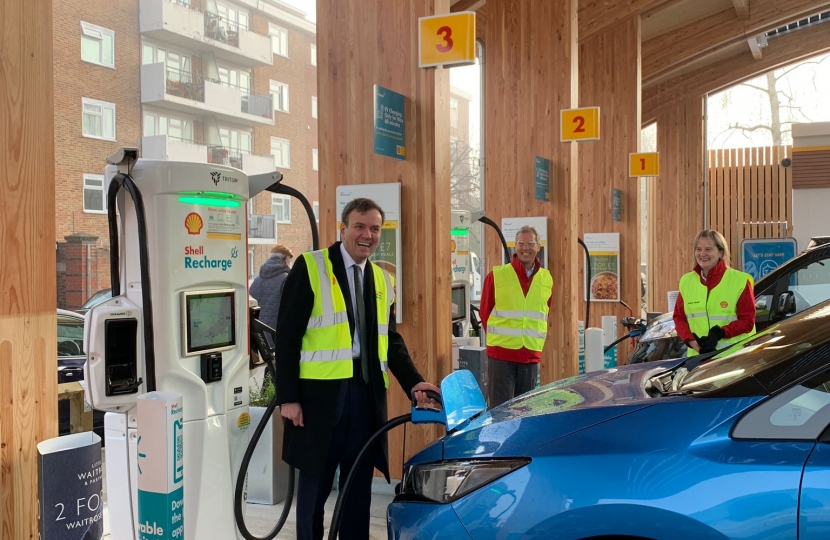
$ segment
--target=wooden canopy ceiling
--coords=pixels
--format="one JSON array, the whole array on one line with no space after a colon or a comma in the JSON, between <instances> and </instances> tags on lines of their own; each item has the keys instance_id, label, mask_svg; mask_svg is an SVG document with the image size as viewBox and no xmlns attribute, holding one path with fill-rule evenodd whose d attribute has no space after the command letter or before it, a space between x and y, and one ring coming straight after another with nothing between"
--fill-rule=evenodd
<instances>
[{"instance_id":1,"label":"wooden canopy ceiling","mask_svg":"<svg viewBox=\"0 0 830 540\"><path fill-rule=\"evenodd\" d=\"M830 9L830 0L579 0L579 27L580 41L584 41L633 16L640 15L642 19L642 65L643 123L650 123L659 111L688 99L723 89L769 71L819 53L830 51L830 24L821 23L767 38L768 32ZM451 0L452 11L477 11L478 26L483 28L486 17L486 0Z\"/></svg>"}]
</instances>

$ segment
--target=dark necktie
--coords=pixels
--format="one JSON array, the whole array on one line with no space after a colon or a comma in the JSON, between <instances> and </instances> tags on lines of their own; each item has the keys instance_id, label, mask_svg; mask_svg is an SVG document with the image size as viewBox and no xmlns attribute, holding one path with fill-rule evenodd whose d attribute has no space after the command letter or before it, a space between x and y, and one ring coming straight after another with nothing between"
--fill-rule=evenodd
<instances>
[{"instance_id":1,"label":"dark necktie","mask_svg":"<svg viewBox=\"0 0 830 540\"><path fill-rule=\"evenodd\" d=\"M357 309L358 325L358 332L360 347L360 353L361 375L364 382L369 383L369 362L366 315L365 308L362 281L362 273L358 265L354 265L355 299Z\"/></svg>"}]
</instances>

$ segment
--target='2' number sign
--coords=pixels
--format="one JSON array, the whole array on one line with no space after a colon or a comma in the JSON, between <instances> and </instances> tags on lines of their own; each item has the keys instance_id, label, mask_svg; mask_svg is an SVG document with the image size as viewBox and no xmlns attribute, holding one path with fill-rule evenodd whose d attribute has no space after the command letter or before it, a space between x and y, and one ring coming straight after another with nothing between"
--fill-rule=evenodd
<instances>
[{"instance_id":1,"label":"'2' number sign","mask_svg":"<svg viewBox=\"0 0 830 540\"><path fill-rule=\"evenodd\" d=\"M598 107L585 107L583 108L560 110L560 130L561 128L560 138L561 142L575 141L578 142L599 140L600 136L600 111Z\"/></svg>"}]
</instances>

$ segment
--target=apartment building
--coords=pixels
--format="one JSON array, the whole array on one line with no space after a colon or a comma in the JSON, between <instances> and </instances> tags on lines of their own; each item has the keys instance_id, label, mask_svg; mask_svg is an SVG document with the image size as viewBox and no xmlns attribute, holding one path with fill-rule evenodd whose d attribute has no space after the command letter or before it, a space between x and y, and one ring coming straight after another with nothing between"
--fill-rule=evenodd
<instances>
[{"instance_id":1,"label":"apartment building","mask_svg":"<svg viewBox=\"0 0 830 540\"><path fill-rule=\"evenodd\" d=\"M316 160L317 130L312 96L316 96L315 28L301 11L275 0L68 0L54 4L56 192L56 235L58 254L58 306L75 308L97 290L109 286L109 249L103 174L106 157L121 146L139 146L144 158L230 165L252 174L273 171L277 165L285 175L285 182L317 200ZM275 242L287 243L296 253L307 249L311 236L309 227L300 220L300 206L265 193L250 204L250 273L255 273Z\"/></svg>"}]
</instances>

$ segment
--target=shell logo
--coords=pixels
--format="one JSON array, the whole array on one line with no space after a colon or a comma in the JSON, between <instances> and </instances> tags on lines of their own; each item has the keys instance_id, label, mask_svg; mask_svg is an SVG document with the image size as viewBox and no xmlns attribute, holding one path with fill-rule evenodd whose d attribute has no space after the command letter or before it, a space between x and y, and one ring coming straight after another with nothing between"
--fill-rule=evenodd
<instances>
[{"instance_id":1,"label":"shell logo","mask_svg":"<svg viewBox=\"0 0 830 540\"><path fill-rule=\"evenodd\" d=\"M184 224L189 234L194 235L199 235L203 227L203 221L201 217L198 213L192 212L186 216Z\"/></svg>"},{"instance_id":2,"label":"shell logo","mask_svg":"<svg viewBox=\"0 0 830 540\"><path fill-rule=\"evenodd\" d=\"M725 301L723 301L720 303L720 307L723 308L727 308L729 304Z\"/></svg>"},{"instance_id":3,"label":"shell logo","mask_svg":"<svg viewBox=\"0 0 830 540\"><path fill-rule=\"evenodd\" d=\"M456 242L455 240L451 240L451 252L455 252L457 248Z\"/></svg>"}]
</instances>

